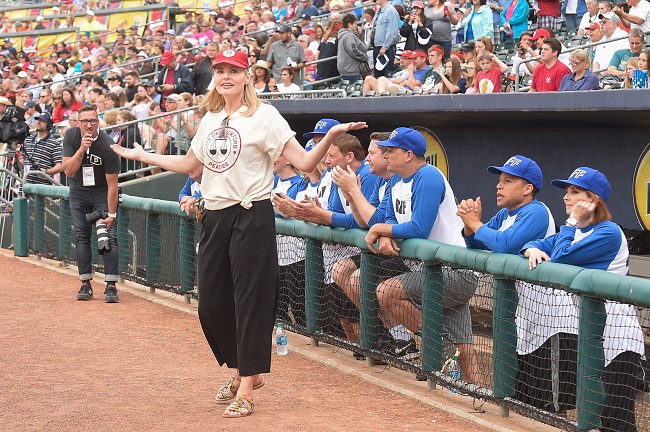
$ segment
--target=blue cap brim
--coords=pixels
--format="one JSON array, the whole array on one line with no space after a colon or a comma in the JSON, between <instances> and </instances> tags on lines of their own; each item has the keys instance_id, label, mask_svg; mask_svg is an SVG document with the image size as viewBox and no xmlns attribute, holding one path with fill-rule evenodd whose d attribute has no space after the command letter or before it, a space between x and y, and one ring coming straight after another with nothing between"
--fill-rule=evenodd
<instances>
[{"instance_id":1,"label":"blue cap brim","mask_svg":"<svg viewBox=\"0 0 650 432\"><path fill-rule=\"evenodd\" d=\"M581 185L567 180L557 179L553 179L551 183L553 186L563 189L565 189L567 185L572 185L580 187L584 189L584 186Z\"/></svg>"}]
</instances>

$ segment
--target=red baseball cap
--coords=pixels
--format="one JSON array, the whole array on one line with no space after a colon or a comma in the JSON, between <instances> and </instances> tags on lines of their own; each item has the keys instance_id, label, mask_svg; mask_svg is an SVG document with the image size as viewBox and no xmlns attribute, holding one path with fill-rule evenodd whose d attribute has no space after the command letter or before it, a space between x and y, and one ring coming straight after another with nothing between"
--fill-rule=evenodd
<instances>
[{"instance_id":1,"label":"red baseball cap","mask_svg":"<svg viewBox=\"0 0 650 432\"><path fill-rule=\"evenodd\" d=\"M585 28L585 30L592 30L596 29L600 27L600 23L599 21L595 21Z\"/></svg>"},{"instance_id":2,"label":"red baseball cap","mask_svg":"<svg viewBox=\"0 0 650 432\"><path fill-rule=\"evenodd\" d=\"M536 29L534 33L530 40L536 40L540 38L540 37L545 38L550 38L551 36L548 30L541 28L543 29Z\"/></svg>"},{"instance_id":3,"label":"red baseball cap","mask_svg":"<svg viewBox=\"0 0 650 432\"><path fill-rule=\"evenodd\" d=\"M166 51L168 52L164 52L161 57L160 64L161 66L166 67L175 57L175 56L172 52Z\"/></svg>"},{"instance_id":4,"label":"red baseball cap","mask_svg":"<svg viewBox=\"0 0 650 432\"><path fill-rule=\"evenodd\" d=\"M439 53L443 58L443 60L445 56L444 53L444 49L438 46L433 46L429 48L429 51L434 51ZM416 50L415 52L417 52ZM426 54L425 55L426 57Z\"/></svg>"},{"instance_id":5,"label":"red baseball cap","mask_svg":"<svg viewBox=\"0 0 650 432\"><path fill-rule=\"evenodd\" d=\"M427 58L427 53L423 52L425 51L417 50L412 50L410 59L411 58L416 59L414 58L420 57ZM431 48L439 52L441 51L436 48ZM444 56L444 51L440 54Z\"/></svg>"},{"instance_id":6,"label":"red baseball cap","mask_svg":"<svg viewBox=\"0 0 650 432\"><path fill-rule=\"evenodd\" d=\"M244 68L248 68L248 58L247 54L241 51L237 51L232 49L228 49L217 53L212 65L213 68L218 65L224 63L232 65L237 67Z\"/></svg>"}]
</instances>

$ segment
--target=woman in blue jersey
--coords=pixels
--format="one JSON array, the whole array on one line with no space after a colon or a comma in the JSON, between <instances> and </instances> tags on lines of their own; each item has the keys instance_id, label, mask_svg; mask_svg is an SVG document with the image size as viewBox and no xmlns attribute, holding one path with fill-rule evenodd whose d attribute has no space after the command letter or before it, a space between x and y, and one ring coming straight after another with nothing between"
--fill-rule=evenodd
<instances>
[{"instance_id":1,"label":"woman in blue jersey","mask_svg":"<svg viewBox=\"0 0 650 432\"><path fill-rule=\"evenodd\" d=\"M524 256L529 258L529 267L534 268L543 261L549 261L573 265L591 269L599 269L623 275L628 273L628 249L626 239L620 227L611 221L611 215L605 203L611 194L611 188L606 177L598 171L588 167L580 167L575 170L567 180L553 180L552 185L566 189L564 200L569 217L558 233L553 236L527 243L522 249ZM605 364L603 378L607 400L601 414L602 431L636 431L635 410L635 399L640 371L640 359L644 354L643 334L633 306L608 300L605 305L607 316L603 337Z\"/></svg>"}]
</instances>

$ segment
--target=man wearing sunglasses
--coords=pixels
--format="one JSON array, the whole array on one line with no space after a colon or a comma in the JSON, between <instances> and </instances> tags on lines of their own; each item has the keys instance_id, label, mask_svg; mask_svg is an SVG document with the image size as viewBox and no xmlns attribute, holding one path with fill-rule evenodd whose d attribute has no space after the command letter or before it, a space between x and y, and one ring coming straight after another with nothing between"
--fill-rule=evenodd
<instances>
[{"instance_id":1,"label":"man wearing sunglasses","mask_svg":"<svg viewBox=\"0 0 650 432\"><path fill-rule=\"evenodd\" d=\"M109 147L114 142L107 134L99 130L99 119L95 106L88 105L78 109L78 127L71 127L66 133L63 139L63 169L67 177L70 190L69 197L72 221L75 233L76 254L79 276L82 283L77 295L77 300L92 300L93 294L91 283L92 273L91 235L92 223L87 220L87 215L97 210L103 211L104 215L94 223L98 225L98 238L101 224L105 224L110 246L101 250L104 266L106 288L104 292L105 303L118 303L118 296L115 284L118 279L117 211L118 199L118 174L120 170L120 159Z\"/></svg>"}]
</instances>

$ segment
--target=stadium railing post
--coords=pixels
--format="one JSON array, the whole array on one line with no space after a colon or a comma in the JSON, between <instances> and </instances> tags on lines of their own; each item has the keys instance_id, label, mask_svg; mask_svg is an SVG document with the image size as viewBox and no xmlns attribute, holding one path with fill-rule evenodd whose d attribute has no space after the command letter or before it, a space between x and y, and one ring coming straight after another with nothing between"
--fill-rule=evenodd
<instances>
[{"instance_id":1,"label":"stadium railing post","mask_svg":"<svg viewBox=\"0 0 650 432\"><path fill-rule=\"evenodd\" d=\"M120 275L120 282L124 282L122 275L128 271L128 264L131 258L131 248L129 247L128 228L130 220L130 212L122 207L118 207L117 231L118 243L120 249L118 265L118 272Z\"/></svg>"},{"instance_id":2,"label":"stadium railing post","mask_svg":"<svg viewBox=\"0 0 650 432\"><path fill-rule=\"evenodd\" d=\"M583 296L580 297L577 366L577 394L578 428L582 430L597 429L601 426L601 413L606 400L604 384L601 378L605 363L602 339L607 316L605 308L605 300Z\"/></svg>"},{"instance_id":3,"label":"stadium railing post","mask_svg":"<svg viewBox=\"0 0 650 432\"><path fill-rule=\"evenodd\" d=\"M45 197L38 195L34 197L34 212L33 235L34 236L33 247L34 252L39 256L45 249Z\"/></svg>"},{"instance_id":4,"label":"stadium railing post","mask_svg":"<svg viewBox=\"0 0 650 432\"><path fill-rule=\"evenodd\" d=\"M29 252L29 202L26 197L22 197L13 199L13 226L14 248L14 256L24 257L28 256Z\"/></svg>"},{"instance_id":5,"label":"stadium railing post","mask_svg":"<svg viewBox=\"0 0 650 432\"><path fill-rule=\"evenodd\" d=\"M180 274L181 290L186 293L193 291L194 287L195 273L195 255L194 253L195 221L192 219L180 217L180 248L179 252L180 266ZM189 304L190 297L186 295L185 298Z\"/></svg>"},{"instance_id":6,"label":"stadium railing post","mask_svg":"<svg viewBox=\"0 0 650 432\"><path fill-rule=\"evenodd\" d=\"M442 294L444 287L444 282L441 264L425 264L422 276L422 284L423 288L422 297L422 366L423 372L429 373L435 370L440 370L443 362L443 350L442 333L443 319ZM436 388L435 382L428 378L428 386L431 390Z\"/></svg>"},{"instance_id":7,"label":"stadium railing post","mask_svg":"<svg viewBox=\"0 0 650 432\"><path fill-rule=\"evenodd\" d=\"M146 233L147 237L146 246L146 275L148 283L152 284L158 281L160 269L161 255L160 232L160 215L155 213L148 213L146 221ZM155 292L155 288L150 286L150 292Z\"/></svg>"},{"instance_id":8,"label":"stadium railing post","mask_svg":"<svg viewBox=\"0 0 650 432\"><path fill-rule=\"evenodd\" d=\"M313 334L319 330L319 323L323 323L323 304L322 283L324 279L324 271L323 262L322 243L317 240L309 238L305 238L306 249L305 272L305 302L306 328L308 332ZM312 345L318 345L318 340L312 336Z\"/></svg>"},{"instance_id":9,"label":"stadium railing post","mask_svg":"<svg viewBox=\"0 0 650 432\"><path fill-rule=\"evenodd\" d=\"M70 257L71 233L71 215L69 201L65 199L59 199L59 240L58 245L59 255L63 267L67 267L67 261Z\"/></svg>"},{"instance_id":10,"label":"stadium railing post","mask_svg":"<svg viewBox=\"0 0 650 432\"><path fill-rule=\"evenodd\" d=\"M377 278L380 260L378 256L370 252L363 251L361 255L360 270L360 344L363 349L376 349L378 345L379 333L382 326L378 313L379 309L378 301L376 295ZM368 356L366 360L369 365L374 365L374 360Z\"/></svg>"},{"instance_id":11,"label":"stadium railing post","mask_svg":"<svg viewBox=\"0 0 650 432\"><path fill-rule=\"evenodd\" d=\"M515 389L518 364L516 354L517 339L515 317L518 298L514 280L508 279L495 275L493 295L493 338L494 396L498 399L515 396ZM500 415L504 417L509 416L509 411L506 407L500 406Z\"/></svg>"}]
</instances>

